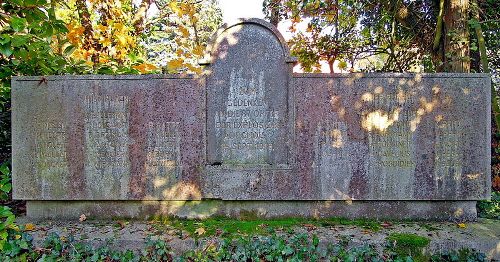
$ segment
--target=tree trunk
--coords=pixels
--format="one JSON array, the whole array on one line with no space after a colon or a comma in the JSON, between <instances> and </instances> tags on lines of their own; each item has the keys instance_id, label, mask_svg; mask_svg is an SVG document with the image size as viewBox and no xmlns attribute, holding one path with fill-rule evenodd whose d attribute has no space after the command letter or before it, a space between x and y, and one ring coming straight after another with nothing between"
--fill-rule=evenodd
<instances>
[{"instance_id":1,"label":"tree trunk","mask_svg":"<svg viewBox=\"0 0 500 262\"><path fill-rule=\"evenodd\" d=\"M469 0L445 0L444 25L444 60L445 70L449 72L462 72L466 73L470 72L469 41L468 18Z\"/></svg>"},{"instance_id":2,"label":"tree trunk","mask_svg":"<svg viewBox=\"0 0 500 262\"><path fill-rule=\"evenodd\" d=\"M76 0L76 5L78 10L78 14L80 19L80 22L84 29L84 35L83 47L85 50L89 50L94 49L96 51L100 50L98 42L94 37L93 33L93 29L90 14L86 5L86 0ZM95 64L99 63L99 56L98 52L94 52L92 55L92 62Z\"/></svg>"},{"instance_id":3,"label":"tree trunk","mask_svg":"<svg viewBox=\"0 0 500 262\"><path fill-rule=\"evenodd\" d=\"M280 8L280 1L271 1L270 7L271 9L270 19L270 23L277 27L279 22L280 22L280 12L279 14Z\"/></svg>"},{"instance_id":4,"label":"tree trunk","mask_svg":"<svg viewBox=\"0 0 500 262\"><path fill-rule=\"evenodd\" d=\"M477 0L473 0L474 16L477 21L473 25L477 38L481 64L482 70L485 74L490 72L489 68L485 41L481 26L479 22L480 21L479 12L479 7L477 4ZM500 129L500 108L497 97L497 92L494 86L491 82L491 98L492 112L496 127Z\"/></svg>"},{"instance_id":5,"label":"tree trunk","mask_svg":"<svg viewBox=\"0 0 500 262\"><path fill-rule=\"evenodd\" d=\"M137 11L134 16L132 24L133 24L134 29L135 29L133 33L137 36L141 34L144 30L144 21L147 14L147 11L151 5L153 1L154 0L142 0L142 1Z\"/></svg>"},{"instance_id":6,"label":"tree trunk","mask_svg":"<svg viewBox=\"0 0 500 262\"><path fill-rule=\"evenodd\" d=\"M334 62L336 60L332 59L334 60L328 60L329 69L331 74L335 73L334 72L334 66L333 68Z\"/></svg>"},{"instance_id":7,"label":"tree trunk","mask_svg":"<svg viewBox=\"0 0 500 262\"><path fill-rule=\"evenodd\" d=\"M338 25L339 11L339 7L338 0L335 0L335 13L336 11L335 17L335 21L334 25L335 27L335 31L334 38L336 43L338 43L338 31L339 33Z\"/></svg>"},{"instance_id":8,"label":"tree trunk","mask_svg":"<svg viewBox=\"0 0 500 262\"><path fill-rule=\"evenodd\" d=\"M432 52L432 58L434 66L434 70L437 72L444 72L444 52L443 33L444 27L443 29L444 6L445 0L439 0L439 11L436 26Z\"/></svg>"}]
</instances>

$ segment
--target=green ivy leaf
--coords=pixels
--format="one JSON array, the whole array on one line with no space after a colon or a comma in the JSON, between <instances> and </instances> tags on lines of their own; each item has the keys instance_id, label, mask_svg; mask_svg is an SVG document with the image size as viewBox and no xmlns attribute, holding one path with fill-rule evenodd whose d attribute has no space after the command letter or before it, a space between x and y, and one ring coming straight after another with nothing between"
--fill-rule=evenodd
<instances>
[{"instance_id":1,"label":"green ivy leaf","mask_svg":"<svg viewBox=\"0 0 500 262\"><path fill-rule=\"evenodd\" d=\"M8 56L12 55L13 51L10 46L11 45L0 45L0 53L6 56L6 57L10 57Z\"/></svg>"},{"instance_id":2,"label":"green ivy leaf","mask_svg":"<svg viewBox=\"0 0 500 262\"><path fill-rule=\"evenodd\" d=\"M27 23L26 19L24 18L22 18L14 16L12 17L11 18L10 25L13 30L17 32L24 30Z\"/></svg>"},{"instance_id":3,"label":"green ivy leaf","mask_svg":"<svg viewBox=\"0 0 500 262\"><path fill-rule=\"evenodd\" d=\"M11 191L12 187L13 186L9 183L7 184L5 184L1 186L0 190L6 193L9 193Z\"/></svg>"},{"instance_id":4,"label":"green ivy leaf","mask_svg":"<svg viewBox=\"0 0 500 262\"><path fill-rule=\"evenodd\" d=\"M0 172L2 175L6 175L10 174L10 171L8 166L8 162L4 162L0 167Z\"/></svg>"},{"instance_id":5,"label":"green ivy leaf","mask_svg":"<svg viewBox=\"0 0 500 262\"><path fill-rule=\"evenodd\" d=\"M76 46L72 45L70 45L66 47L63 52L65 56L66 55L68 56L70 55L76 50Z\"/></svg>"},{"instance_id":6,"label":"green ivy leaf","mask_svg":"<svg viewBox=\"0 0 500 262\"><path fill-rule=\"evenodd\" d=\"M47 37L52 36L54 32L53 28L51 24L45 21L45 22L42 23L40 36L43 37Z\"/></svg>"},{"instance_id":7,"label":"green ivy leaf","mask_svg":"<svg viewBox=\"0 0 500 262\"><path fill-rule=\"evenodd\" d=\"M28 42L29 38L29 36L27 35L14 35L11 40L11 46L14 47L19 47L24 45Z\"/></svg>"},{"instance_id":8,"label":"green ivy leaf","mask_svg":"<svg viewBox=\"0 0 500 262\"><path fill-rule=\"evenodd\" d=\"M10 35L4 34L3 33L0 37L0 44L3 44L1 45L9 43L11 39Z\"/></svg>"},{"instance_id":9,"label":"green ivy leaf","mask_svg":"<svg viewBox=\"0 0 500 262\"><path fill-rule=\"evenodd\" d=\"M23 249L28 249L28 243L26 241L22 241L19 243L19 247Z\"/></svg>"},{"instance_id":10,"label":"green ivy leaf","mask_svg":"<svg viewBox=\"0 0 500 262\"><path fill-rule=\"evenodd\" d=\"M28 51L23 47L24 48L16 49L14 53L15 57L19 59L26 60L28 59Z\"/></svg>"},{"instance_id":11,"label":"green ivy leaf","mask_svg":"<svg viewBox=\"0 0 500 262\"><path fill-rule=\"evenodd\" d=\"M54 22L52 26L53 26L55 32L60 33L67 33L68 31L67 27L66 27L65 23L59 20L55 22Z\"/></svg>"},{"instance_id":12,"label":"green ivy leaf","mask_svg":"<svg viewBox=\"0 0 500 262\"><path fill-rule=\"evenodd\" d=\"M30 10L26 10L25 15L26 18L29 23L34 23L36 24L48 18L47 14L42 11L38 9L28 9Z\"/></svg>"}]
</instances>

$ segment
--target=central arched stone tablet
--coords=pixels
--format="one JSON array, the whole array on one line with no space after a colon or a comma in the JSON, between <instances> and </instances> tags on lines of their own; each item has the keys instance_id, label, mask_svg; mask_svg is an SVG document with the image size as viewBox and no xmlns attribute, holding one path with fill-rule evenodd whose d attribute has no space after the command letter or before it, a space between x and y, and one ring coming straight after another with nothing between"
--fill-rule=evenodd
<instances>
[{"instance_id":1,"label":"central arched stone tablet","mask_svg":"<svg viewBox=\"0 0 500 262\"><path fill-rule=\"evenodd\" d=\"M291 115L291 93L289 87L289 82L291 71L290 62L294 62L280 34L271 24L259 19L241 20L230 26L223 27L216 35L209 47L211 58L207 80L207 158L210 165L232 165L236 166L257 165L289 165L290 139L292 134Z\"/></svg>"}]
</instances>

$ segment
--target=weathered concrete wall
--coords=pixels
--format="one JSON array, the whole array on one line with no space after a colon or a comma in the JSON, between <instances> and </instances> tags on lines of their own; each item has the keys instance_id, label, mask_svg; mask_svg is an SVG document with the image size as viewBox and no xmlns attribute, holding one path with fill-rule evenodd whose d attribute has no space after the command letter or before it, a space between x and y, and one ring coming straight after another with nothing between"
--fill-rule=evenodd
<instances>
[{"instance_id":1,"label":"weathered concrete wall","mask_svg":"<svg viewBox=\"0 0 500 262\"><path fill-rule=\"evenodd\" d=\"M185 200L213 199L230 200L370 200L390 201L417 200L457 200L457 206L490 196L490 78L482 74L292 74L293 60L281 35L268 23L255 18L221 28L209 47L205 74L199 77L172 75L122 76L48 76L44 82L38 77L17 77L12 83L13 137L13 170L14 198L32 200ZM389 202L376 202L372 206L393 205ZM432 202L418 202L417 206L428 205ZM51 204L36 204L41 207Z\"/></svg>"}]
</instances>

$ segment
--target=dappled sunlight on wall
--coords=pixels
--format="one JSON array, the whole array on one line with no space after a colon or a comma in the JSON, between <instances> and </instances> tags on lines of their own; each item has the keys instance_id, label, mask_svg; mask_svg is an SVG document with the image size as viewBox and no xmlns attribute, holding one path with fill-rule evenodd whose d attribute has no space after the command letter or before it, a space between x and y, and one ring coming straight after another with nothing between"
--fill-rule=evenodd
<instances>
[{"instance_id":1,"label":"dappled sunlight on wall","mask_svg":"<svg viewBox=\"0 0 500 262\"><path fill-rule=\"evenodd\" d=\"M383 133L384 133L386 129L390 126L396 121L398 121L400 109L396 109L391 113L387 112L387 113L381 110L377 110L373 112L367 113L363 118L361 124L363 128L369 132L373 131L377 131Z\"/></svg>"}]
</instances>

